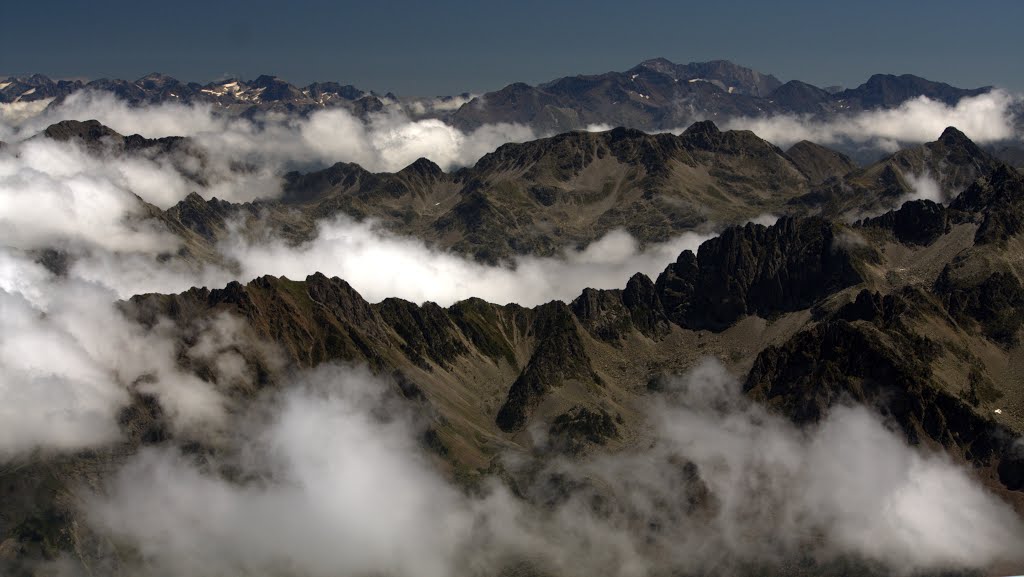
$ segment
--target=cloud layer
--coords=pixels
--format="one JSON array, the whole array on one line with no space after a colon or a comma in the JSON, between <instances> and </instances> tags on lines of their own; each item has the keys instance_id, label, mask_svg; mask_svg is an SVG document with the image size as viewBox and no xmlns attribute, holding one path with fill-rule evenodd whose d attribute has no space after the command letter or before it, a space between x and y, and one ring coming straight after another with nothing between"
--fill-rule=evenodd
<instances>
[{"instance_id":1,"label":"cloud layer","mask_svg":"<svg viewBox=\"0 0 1024 577\"><path fill-rule=\"evenodd\" d=\"M301 375L278 396L263 400L272 410L252 412L239 427L241 450L226 462L201 464L168 449L147 450L132 458L102 494L94 495L88 509L95 528L142 553L142 565L157 574L258 575L284 570L310 576L376 573L395 575L493 574L509 563L567 575L637 576L679 571L729 573L751 566L784 568L795 559L809 557L826 564L843 559L886 574L982 567L996 561L1019 560L1024 528L1013 513L942 456L921 453L909 447L863 408L841 408L812 430L801 430L745 401L736 381L710 360L674 382L669 393L650 400L647 409L653 432L646 449L585 459L548 461L537 475L522 473L539 465L518 455L524 501L513 497L493 479L482 492L467 493L440 477L417 446L418 420L388 399L389 385L356 368L324 367ZM242 483L226 480L220 467L250 480Z\"/></svg>"},{"instance_id":2,"label":"cloud layer","mask_svg":"<svg viewBox=\"0 0 1024 577\"><path fill-rule=\"evenodd\" d=\"M165 182L166 191L154 186L134 191L150 202L165 208L195 189L204 196L239 201L275 196L279 191L280 175L289 170L319 168L339 162L354 162L373 172L393 172L402 169L421 157L427 157L446 170L469 165L501 144L535 139L537 135L525 126L507 123L489 124L467 134L436 119L411 120L400 109L389 109L371 116L364 122L343 109L318 110L305 118L268 113L251 120L217 114L211 105L165 103L143 106L130 106L107 92L80 91L73 94L59 105L37 114L11 112L0 119L0 137L12 142L24 140L60 120L97 120L124 135L139 134L145 137L184 136L192 138L201 151L206 162L203 172L208 182ZM246 172L237 170L238 166L254 167Z\"/></svg>"}]
</instances>

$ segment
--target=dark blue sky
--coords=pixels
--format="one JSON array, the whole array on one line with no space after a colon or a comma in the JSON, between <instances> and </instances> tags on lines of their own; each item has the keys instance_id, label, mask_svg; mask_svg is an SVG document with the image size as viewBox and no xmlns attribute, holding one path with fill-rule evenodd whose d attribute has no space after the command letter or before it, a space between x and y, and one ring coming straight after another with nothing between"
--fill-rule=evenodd
<instances>
[{"instance_id":1,"label":"dark blue sky","mask_svg":"<svg viewBox=\"0 0 1024 577\"><path fill-rule=\"evenodd\" d=\"M911 73L965 87L993 84L1024 92L1024 0L930 1L893 0L844 2L780 0L768 1L705 0L700 3L678 1L586 2L507 0L502 2L445 0L413 2L294 2L189 0L75 1L4 0L0 13L0 75L39 72L56 77L115 77L133 79L155 70L186 80L208 81L228 75L250 78L268 72L300 85L315 80L336 80L363 88L409 95L430 95L495 89L514 81L535 83L566 75L626 69L647 58L662 56L681 63L723 58L775 75L783 81L796 78L820 85L858 85L874 72Z\"/></svg>"}]
</instances>

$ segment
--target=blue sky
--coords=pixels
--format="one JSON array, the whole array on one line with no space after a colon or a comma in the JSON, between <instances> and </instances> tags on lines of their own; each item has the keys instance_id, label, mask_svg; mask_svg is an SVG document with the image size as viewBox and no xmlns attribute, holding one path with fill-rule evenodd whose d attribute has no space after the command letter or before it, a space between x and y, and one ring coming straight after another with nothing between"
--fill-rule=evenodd
<instances>
[{"instance_id":1,"label":"blue sky","mask_svg":"<svg viewBox=\"0 0 1024 577\"><path fill-rule=\"evenodd\" d=\"M681 1L579 2L522 0L498 2L452 0L372 2L166 1L94 1L5 1L0 39L0 75L40 72L56 77L115 77L133 79L155 70L183 79L205 82L229 75L249 78L268 72L300 85L315 80L335 80L382 92L425 95L491 90L515 81L535 83L566 75L624 70L645 59L660 56L679 62L725 58L787 80L799 79L821 85L856 86L873 73L911 73L965 87L993 84L1024 92L1023 38L1024 2L1017 0L946 1L863 1L848 3L797 0L755 1L719 0L698 3Z\"/></svg>"}]
</instances>

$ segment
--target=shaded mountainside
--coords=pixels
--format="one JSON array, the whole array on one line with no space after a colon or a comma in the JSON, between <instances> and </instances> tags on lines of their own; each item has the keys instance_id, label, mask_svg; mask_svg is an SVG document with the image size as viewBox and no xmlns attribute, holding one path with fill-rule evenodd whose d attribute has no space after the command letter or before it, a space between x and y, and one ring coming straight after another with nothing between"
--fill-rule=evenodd
<instances>
[{"instance_id":1,"label":"shaded mountainside","mask_svg":"<svg viewBox=\"0 0 1024 577\"><path fill-rule=\"evenodd\" d=\"M529 440L515 434L532 421L554 418L577 405L630 416L630 399L643 392L652 378L684 369L705 354L719 355L736 370L750 370L747 389L802 423L819 418L833 404L851 396L865 403L899 403L899 410L929 410L940 396L955 415L941 418L944 428L955 421L969 430L923 429L924 413L894 413L910 434L957 446L975 463L994 466L1009 447L994 439L1013 440L1024 406L1020 404L1002 424L993 423L988 409L996 400L1022 404L1016 385L990 363L993 349L1010 358L1018 354L1017 335L1024 319L1024 294L1014 260L973 239L974 223L959 223L927 245L898 242L892 224L915 206L911 202L892 217L850 229L818 218L784 218L772 227L750 224L705 242L696 254L686 251L655 281L637 274L623 290L587 290L571 303L552 302L532 309L471 299L446 308L391 299L369 304L343 280L316 274L302 281L266 277L216 290L194 289L179 295L141 295L125 305L147 325L165 317L183 325L226 311L244 319L261 339L280 344L292 365L308 368L332 359L366 364L414 388L444 416L440 439L460 449L449 453L455 463L479 467L487 461L488 449ZM989 430L985 452L955 442ZM998 258L1004 270L975 278L978 260L990 265ZM490 440L474 448L464 441L481 432Z\"/></svg>"},{"instance_id":2,"label":"shaded mountainside","mask_svg":"<svg viewBox=\"0 0 1024 577\"><path fill-rule=\"evenodd\" d=\"M913 197L924 198L938 202L948 202L976 180L990 175L1004 164L982 149L956 128L948 126L936 141L902 149L869 166L854 169L840 176L835 173L819 172L825 178L813 186L810 192L789 201L790 206L802 212L810 210L834 217L856 218L880 213L890 208L894 208ZM841 170L841 161L815 149L814 161L803 160L803 164L833 166ZM804 145L796 158L804 159L811 156L808 145ZM826 159L835 164L826 164Z\"/></svg>"},{"instance_id":3,"label":"shaded mountainside","mask_svg":"<svg viewBox=\"0 0 1024 577\"><path fill-rule=\"evenodd\" d=\"M196 288L177 295L139 295L121 305L126 314L150 326L165 318L183 330L223 313L241 320L253 342L272 343L283 352L283 364L260 358L260 346L247 351L258 377L246 386L221 382L220 389L240 402L276 385L288 371L335 361L362 364L389 378L395 392L432 423L422 445L456 478L470 484L492 472L501 453L535 451L529 428L547 427L557 450L571 454L628 449L645 438L640 401L667 376L682 373L707 356L717 357L745 381L745 394L802 426L819 421L835 405L857 402L886 415L910 443L945 451L1020 511L1024 513L1024 458L1015 442L1024 432L1024 395L1018 375L1024 364L1020 335L1024 317L1024 269L1016 256L1023 250L1024 180L1009 168L1001 168L974 183L947 207L923 199L853 227L818 217L784 218L772 227L754 224L732 228L670 264L656 281L638 274L621 290L587 290L571 303L553 302L530 309L469 299L446 308L394 299L369 304L345 280L314 274L300 281L268 276L214 290ZM195 439L175 439L156 401L140 397L122 414L129 441L109 450L18 464L18 474L0 476L3 501L21 503L0 516L0 551L15 559L66 554L87 560L103 549L77 520L67 483L72 479L99 479L139 446L182 442L193 451L217 451ZM687 150L688 137L728 150L717 134L697 132L677 139L654 140L609 142L613 134L567 136L608 147L605 156ZM504 151L480 163L524 174L537 166ZM447 178L424 163L402 178ZM693 498L696 507L714 497L698 491ZM690 466L687 478L700 479L701 471Z\"/></svg>"}]
</instances>

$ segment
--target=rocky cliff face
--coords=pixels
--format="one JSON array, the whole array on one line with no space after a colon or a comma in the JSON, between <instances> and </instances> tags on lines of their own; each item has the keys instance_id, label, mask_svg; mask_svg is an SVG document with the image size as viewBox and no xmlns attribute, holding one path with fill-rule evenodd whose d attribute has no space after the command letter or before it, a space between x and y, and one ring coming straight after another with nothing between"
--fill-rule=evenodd
<instances>
[{"instance_id":1,"label":"rocky cliff face","mask_svg":"<svg viewBox=\"0 0 1024 577\"><path fill-rule=\"evenodd\" d=\"M669 318L681 326L693 329L724 330L743 316L754 314L768 319L783 313L808 308L822 298L861 281L847 253L836 245L834 224L816 218L804 219L784 218L771 227L753 224L727 230L718 237L702 244L696 256L688 250L658 278L657 287Z\"/></svg>"}]
</instances>

